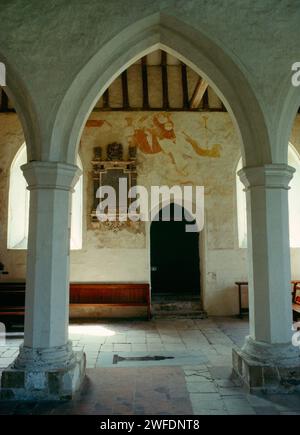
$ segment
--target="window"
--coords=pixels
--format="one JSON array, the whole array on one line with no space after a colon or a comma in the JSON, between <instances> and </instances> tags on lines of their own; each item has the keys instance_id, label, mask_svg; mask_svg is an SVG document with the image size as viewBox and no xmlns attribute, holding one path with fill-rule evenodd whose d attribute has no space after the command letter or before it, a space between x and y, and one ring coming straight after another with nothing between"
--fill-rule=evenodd
<instances>
[{"instance_id":1,"label":"window","mask_svg":"<svg viewBox=\"0 0 300 435\"><path fill-rule=\"evenodd\" d=\"M294 248L300 247L300 158L297 152L291 144L288 151L288 164L296 169L296 171L290 183L291 190L290 188L289 192L289 216L290 238L290 246Z\"/></svg>"},{"instance_id":2,"label":"window","mask_svg":"<svg viewBox=\"0 0 300 435\"><path fill-rule=\"evenodd\" d=\"M27 163L26 145L24 143L13 160L10 171L9 192L8 221L8 249L27 249L29 216L29 203L30 193L27 189L27 183L23 175L21 168L22 165ZM75 187L75 191L72 196L71 223L71 233L70 246L72 250L78 250L82 248L82 220L83 176L81 175ZM77 164L82 170L82 164L78 155Z\"/></svg>"},{"instance_id":3,"label":"window","mask_svg":"<svg viewBox=\"0 0 300 435\"><path fill-rule=\"evenodd\" d=\"M81 175L75 186L74 191L72 195L71 220L71 225L70 246L71 250L78 250L82 249L82 227L83 205L83 175ZM82 171L83 169L82 165L79 155L77 158L77 165Z\"/></svg>"},{"instance_id":4,"label":"window","mask_svg":"<svg viewBox=\"0 0 300 435\"><path fill-rule=\"evenodd\" d=\"M29 217L29 203L30 193L26 188L27 184L20 167L27 162L26 148L25 143L19 150L12 163L10 171L9 196L8 221L8 249L27 249L27 241Z\"/></svg>"},{"instance_id":5,"label":"window","mask_svg":"<svg viewBox=\"0 0 300 435\"><path fill-rule=\"evenodd\" d=\"M240 179L238 175L238 171L242 169L242 159L240 159L237 166L236 173L236 184L237 206L237 216L238 234L239 248L247 248L247 226L246 203L246 195L244 191L244 186Z\"/></svg>"},{"instance_id":6,"label":"window","mask_svg":"<svg viewBox=\"0 0 300 435\"><path fill-rule=\"evenodd\" d=\"M300 247L300 200L299 202L300 194L300 157L294 148L290 143L288 151L288 164L296 169L296 171L290 183L289 198L289 217L290 239L290 247L296 248ZM237 205L237 216L238 234L239 248L247 248L247 227L246 204L246 195L244 191L244 187L237 174L240 169L242 169L242 159L240 159L236 170L236 183Z\"/></svg>"}]
</instances>

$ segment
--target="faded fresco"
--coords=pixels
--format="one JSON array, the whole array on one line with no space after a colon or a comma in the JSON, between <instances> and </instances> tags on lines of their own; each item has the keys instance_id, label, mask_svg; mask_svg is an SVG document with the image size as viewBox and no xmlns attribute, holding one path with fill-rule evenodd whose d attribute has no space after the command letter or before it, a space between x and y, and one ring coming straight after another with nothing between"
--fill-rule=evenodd
<instances>
[{"instance_id":1,"label":"faded fresco","mask_svg":"<svg viewBox=\"0 0 300 435\"><path fill-rule=\"evenodd\" d=\"M149 189L154 185L195 185L204 186L207 205L216 201L215 210L209 222L211 236L207 242L212 248L217 247L228 248L233 246L232 210L228 205L228 198L233 196L234 180L232 153L236 154L236 160L240 154L239 146L233 125L227 113L150 112L109 112L105 113L93 113L88 121L82 136L80 149L85 168L91 168L94 146L102 147L102 155L105 159L107 145L113 142L122 143L124 150L124 158L126 159L128 147L133 145L137 147L137 183ZM146 241L145 232L142 225L132 224L122 229L122 236L101 230L99 223L93 225L88 218L87 225L89 230L93 230L98 246L114 247L118 246L130 249L141 248ZM87 187L87 208L89 209L91 201L92 184L89 176ZM206 207L210 214L210 207Z\"/></svg>"},{"instance_id":2,"label":"faded fresco","mask_svg":"<svg viewBox=\"0 0 300 435\"><path fill-rule=\"evenodd\" d=\"M109 132L114 138L117 134L119 140L124 146L135 145L142 154L147 155L153 155L162 154L168 157L170 163L177 174L181 178L177 181L185 184L191 181L182 179L182 177L188 177L192 161L203 158L216 159L220 158L223 148L222 143L227 142L232 134L232 128L228 128L224 135L224 125L216 125L216 117L212 118L204 114L197 114L189 119L185 117L188 122L182 122L183 114L173 112L157 112L159 113L140 112L136 114L129 112L122 115L122 119L116 114L105 114L103 119L90 119L87 123L87 128L98 128L104 136L109 136Z\"/></svg>"}]
</instances>

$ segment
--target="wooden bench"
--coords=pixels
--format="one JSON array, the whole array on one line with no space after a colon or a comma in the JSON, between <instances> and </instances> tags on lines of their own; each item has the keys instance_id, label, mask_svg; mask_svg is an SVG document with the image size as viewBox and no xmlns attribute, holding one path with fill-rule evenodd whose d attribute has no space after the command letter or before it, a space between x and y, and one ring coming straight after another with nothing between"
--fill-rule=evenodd
<instances>
[{"instance_id":1,"label":"wooden bench","mask_svg":"<svg viewBox=\"0 0 300 435\"><path fill-rule=\"evenodd\" d=\"M92 319L103 318L144 317L151 319L150 294L150 286L146 283L114 283L70 283L70 319L81 319L88 318ZM0 285L0 322L4 322L7 328L14 324L21 324L24 322L25 306L25 282L2 282Z\"/></svg>"},{"instance_id":2,"label":"wooden bench","mask_svg":"<svg viewBox=\"0 0 300 435\"><path fill-rule=\"evenodd\" d=\"M293 316L293 320L297 321L300 316L300 280L292 280L291 283L292 304ZM246 313L247 315L249 311L248 307L242 307L242 290L243 286L248 286L248 282L246 281L239 281L234 283L238 286L239 309L239 313L238 315L241 319ZM299 296L296 295L299 290Z\"/></svg>"},{"instance_id":3,"label":"wooden bench","mask_svg":"<svg viewBox=\"0 0 300 435\"><path fill-rule=\"evenodd\" d=\"M0 322L5 323L7 329L11 329L10 328L12 324L16 324L23 323L24 319L25 309L24 305L25 303L25 282L4 282L0 284Z\"/></svg>"},{"instance_id":4,"label":"wooden bench","mask_svg":"<svg viewBox=\"0 0 300 435\"><path fill-rule=\"evenodd\" d=\"M123 318L142 317L151 318L150 295L150 285L145 283L72 283L70 294L70 319L89 318L93 319L98 318Z\"/></svg>"}]
</instances>

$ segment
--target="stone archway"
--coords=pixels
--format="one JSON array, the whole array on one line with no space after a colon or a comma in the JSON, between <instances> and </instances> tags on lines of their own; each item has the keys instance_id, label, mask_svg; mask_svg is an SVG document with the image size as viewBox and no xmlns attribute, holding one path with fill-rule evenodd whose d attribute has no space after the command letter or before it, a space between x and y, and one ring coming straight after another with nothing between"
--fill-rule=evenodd
<instances>
[{"instance_id":1,"label":"stone archway","mask_svg":"<svg viewBox=\"0 0 300 435\"><path fill-rule=\"evenodd\" d=\"M4 56L0 52L0 60L5 64L6 70L6 86L2 87L4 91L13 104L15 110L21 123L27 148L28 161L40 159L41 155L41 138L38 126L39 125L38 120L37 112L27 86L26 85L17 70L8 62Z\"/></svg>"},{"instance_id":2,"label":"stone archway","mask_svg":"<svg viewBox=\"0 0 300 435\"><path fill-rule=\"evenodd\" d=\"M160 48L174 55L191 67L206 79L223 101L232 117L240 136L242 153L245 162L249 167L271 162L271 151L269 147L268 135L263 114L254 92L243 74L242 69L226 52L222 47L215 44L199 31L191 28L180 21L162 14L155 14L135 23L124 30L99 50L88 63L84 66L70 86L58 110L51 140L49 153L51 160L63 160L72 164L75 160L77 147L86 121L95 103L114 79L124 70L137 59L155 49ZM62 127L60 120L63 113L67 118ZM65 147L60 146L65 143Z\"/></svg>"},{"instance_id":3,"label":"stone archway","mask_svg":"<svg viewBox=\"0 0 300 435\"><path fill-rule=\"evenodd\" d=\"M161 48L175 55L200 73L219 94L232 116L240 136L244 163L251 169L245 173L245 183L249 191L249 210L253 211L252 227L258 229L254 235L249 256L254 278L250 284L256 292L256 300L251 302L257 313L251 317L253 337L248 343L248 351L237 359L237 367L244 367L241 360L254 356L248 367L257 369L255 357L265 352L264 364L268 367L275 357L285 360L285 351L290 352L287 330L289 319L287 308L289 297L287 290L288 276L288 262L282 259L286 255L287 237L284 231L286 214L279 222L283 237L276 240L275 217L282 216L281 208L276 206L285 195L291 172L285 165L273 165L270 140L264 112L256 96L256 90L250 85L240 61L221 42L215 43L203 33L172 17L159 13L138 21L123 30L100 48L80 70L66 92L62 94L61 104L57 101L55 120L53 128L50 121L43 125L44 131L40 132L38 121L35 128L28 121L26 142L35 149L35 156L39 161L29 163L24 169L28 182L34 193L31 203L30 251L32 255L28 274L30 293L28 304L31 310L27 318L27 336L19 357L14 364L15 372L8 370L4 373L3 384L18 397L32 397L36 392L36 385L44 384L40 395L50 397L50 380L61 389L52 393L54 397L73 394L81 382L84 371L84 359L82 355L75 355L67 336L68 229L70 192L79 174L74 164L80 135L86 120L95 102L115 77L139 57L156 48ZM274 307L259 311L259 307L265 308L273 293L279 298ZM14 382L20 373L28 382L15 390ZM43 218L42 208L48 210L49 220ZM284 333L272 322L276 318L280 327L284 324ZM31 107L31 119L36 119L34 107ZM285 343L277 354L277 343ZM43 145L43 153L38 147L39 140ZM45 270L49 276L45 287ZM274 268L276 276L270 280ZM277 243L280 249L271 249ZM270 197L267 203L265 190ZM258 203L260 212L255 215ZM293 352L292 356L290 366L294 363ZM34 375L38 367L38 375Z\"/></svg>"},{"instance_id":4,"label":"stone archway","mask_svg":"<svg viewBox=\"0 0 300 435\"><path fill-rule=\"evenodd\" d=\"M160 48L179 58L194 69L207 80L221 98L231 115L240 137L243 162L247 169L240 174L249 192L248 211L253 231L248 235L252 242L249 249L250 287L250 311L251 337L247 341L244 351L236 359L235 370L251 390L251 381L247 377L247 373L239 371L243 361L250 357L249 370L257 367L257 360L268 366L274 363L275 347L278 343L285 343L282 352L287 352L290 366L294 367L296 363L295 353L288 342L288 332L290 317L288 293L289 275L288 235L285 230L287 214L281 212L287 209L286 192L293 171L286 164L272 164L275 160L271 148L274 141L269 129L266 116L256 94L257 90L251 86L238 59L228 53L225 47L212 41L200 31L191 28L181 21L163 14L155 14L135 23L122 31L98 51L93 57L81 70L69 88L58 111L50 143L49 154L52 160L58 158L73 164L81 133L91 110L96 101L112 81L136 59L155 49ZM280 216L281 238L277 238L275 227L277 216ZM270 295L275 293L280 301L275 307L270 304ZM276 212L272 214L271 200L274 208L278 201L281 197L281 204L276 208ZM287 359L279 352L278 359L284 365ZM68 113L63 127L60 122L61 115ZM259 387L264 387L264 375L262 371ZM281 327L274 325L273 318L279 318ZM276 251L271 246L279 244L282 248ZM274 275L275 264L281 264ZM66 144L62 149L58 144ZM263 262L260 253L263 252Z\"/></svg>"}]
</instances>

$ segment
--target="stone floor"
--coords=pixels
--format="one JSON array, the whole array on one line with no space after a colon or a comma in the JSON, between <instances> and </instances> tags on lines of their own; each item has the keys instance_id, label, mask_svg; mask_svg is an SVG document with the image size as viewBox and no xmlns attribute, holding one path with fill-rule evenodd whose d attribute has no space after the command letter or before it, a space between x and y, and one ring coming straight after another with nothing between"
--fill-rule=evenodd
<instances>
[{"instance_id":1,"label":"stone floor","mask_svg":"<svg viewBox=\"0 0 300 435\"><path fill-rule=\"evenodd\" d=\"M53 403L19 403L0 402L0 414L124 414L180 415L265 414L300 414L300 394L259 396L247 394L238 384L231 379L231 348L241 346L248 331L248 321L230 318L192 319L177 319L158 319L150 321L103 322L96 324L70 325L70 336L76 348L86 351L88 369L85 384L81 392L73 402ZM0 345L0 370L12 362L16 355L22 338L17 336L9 335L5 344Z\"/></svg>"}]
</instances>

